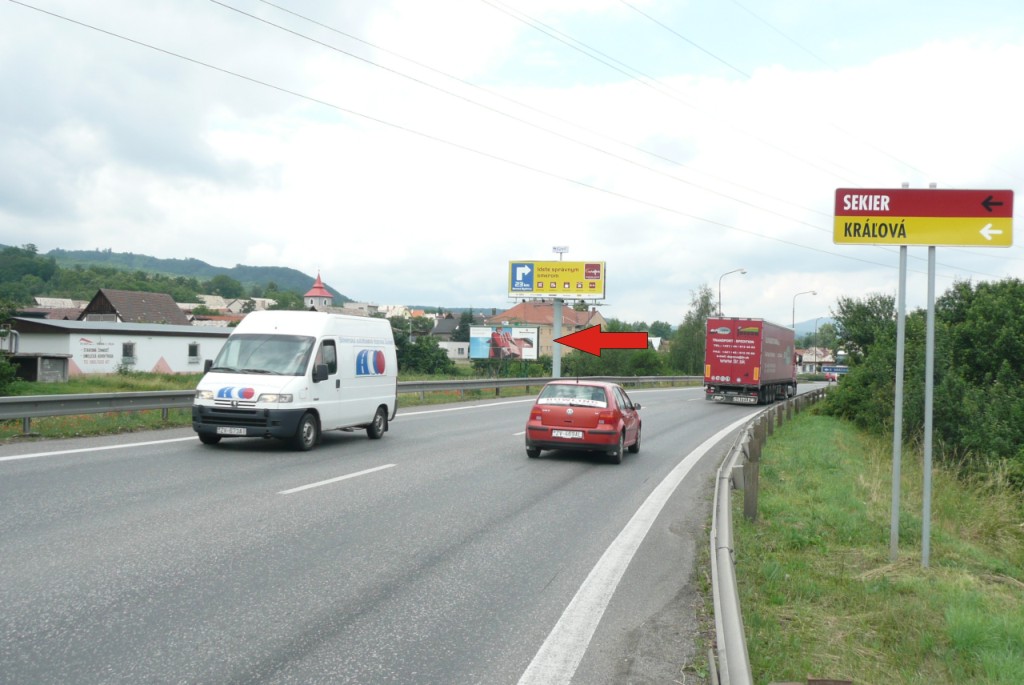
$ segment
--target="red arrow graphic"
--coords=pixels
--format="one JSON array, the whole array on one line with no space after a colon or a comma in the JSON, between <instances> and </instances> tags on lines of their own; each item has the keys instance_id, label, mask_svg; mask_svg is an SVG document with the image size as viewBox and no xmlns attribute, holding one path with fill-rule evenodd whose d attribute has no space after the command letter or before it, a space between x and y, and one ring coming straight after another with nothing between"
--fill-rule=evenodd
<instances>
[{"instance_id":1,"label":"red arrow graphic","mask_svg":"<svg viewBox=\"0 0 1024 685\"><path fill-rule=\"evenodd\" d=\"M648 332L602 332L599 325L595 325L583 330L559 338L554 341L596 356L601 356L602 349L648 349Z\"/></svg>"}]
</instances>

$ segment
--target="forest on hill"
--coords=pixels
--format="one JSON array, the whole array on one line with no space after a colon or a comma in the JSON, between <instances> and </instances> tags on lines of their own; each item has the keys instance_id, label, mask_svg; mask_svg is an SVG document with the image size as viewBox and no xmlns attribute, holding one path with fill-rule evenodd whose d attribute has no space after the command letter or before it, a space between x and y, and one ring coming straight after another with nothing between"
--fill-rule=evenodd
<instances>
[{"instance_id":1,"label":"forest on hill","mask_svg":"<svg viewBox=\"0 0 1024 685\"><path fill-rule=\"evenodd\" d=\"M71 251L56 249L41 255L33 244L21 246L0 246L0 300L19 306L31 305L34 297L48 297L90 300L100 288L169 293L177 302L196 302L198 294L219 295L228 298L265 297L281 301L295 299L299 302L312 285L315 277L290 268L235 265L230 268L216 267L196 259L163 259L130 253L118 253L111 250ZM325 284L337 304L353 301Z\"/></svg>"}]
</instances>

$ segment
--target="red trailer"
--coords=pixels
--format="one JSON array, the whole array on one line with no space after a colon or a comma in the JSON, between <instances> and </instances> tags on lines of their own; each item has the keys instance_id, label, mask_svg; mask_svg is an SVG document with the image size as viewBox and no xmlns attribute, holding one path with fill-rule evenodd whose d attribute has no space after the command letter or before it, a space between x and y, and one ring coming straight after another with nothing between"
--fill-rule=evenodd
<instances>
[{"instance_id":1,"label":"red trailer","mask_svg":"<svg viewBox=\"0 0 1024 685\"><path fill-rule=\"evenodd\" d=\"M795 395L797 386L796 369L795 333L792 329L760 319L728 317L730 318L708 318L705 352L705 399L713 402L752 404L766 404Z\"/></svg>"}]
</instances>

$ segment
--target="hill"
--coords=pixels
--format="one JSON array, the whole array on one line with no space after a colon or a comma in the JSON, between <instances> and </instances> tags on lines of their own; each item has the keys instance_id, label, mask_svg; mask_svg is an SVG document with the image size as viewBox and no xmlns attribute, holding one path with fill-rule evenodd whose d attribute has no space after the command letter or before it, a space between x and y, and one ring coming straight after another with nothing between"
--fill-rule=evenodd
<instances>
[{"instance_id":1,"label":"hill","mask_svg":"<svg viewBox=\"0 0 1024 685\"><path fill-rule=\"evenodd\" d=\"M55 248L44 255L53 258L62 269L79 265L84 267L102 266L129 271L139 271L192 278L205 282L218 275L227 276L239 282L248 289L255 286L264 287L271 282L276 283L279 289L305 294L313 284L315 277L287 267L237 265L230 268L214 266L197 259L164 259L131 253L120 253L109 250L82 250L74 251ZM352 299L327 286L337 304L353 301Z\"/></svg>"}]
</instances>

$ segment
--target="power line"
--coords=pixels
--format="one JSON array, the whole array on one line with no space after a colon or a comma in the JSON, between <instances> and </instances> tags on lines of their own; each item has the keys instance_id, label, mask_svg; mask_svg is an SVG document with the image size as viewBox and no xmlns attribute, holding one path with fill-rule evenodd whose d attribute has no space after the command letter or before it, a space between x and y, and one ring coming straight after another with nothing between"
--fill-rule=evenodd
<instances>
[{"instance_id":1,"label":"power line","mask_svg":"<svg viewBox=\"0 0 1024 685\"><path fill-rule=\"evenodd\" d=\"M171 57L298 98L381 125L514 167L661 211L694 220L705 224L806 250L867 264L891 268L890 264L885 264L813 247L809 245L766 235L687 212L655 202L642 199L552 172L459 143L376 117L315 97L163 48L47 10L31 5L20 0L8 0L13 3L64 21Z\"/></svg>"},{"instance_id":2,"label":"power line","mask_svg":"<svg viewBox=\"0 0 1024 685\"><path fill-rule=\"evenodd\" d=\"M750 79L750 75L742 70L673 29L625 0L620 0L621 3L643 16L692 46L744 77Z\"/></svg>"}]
</instances>

